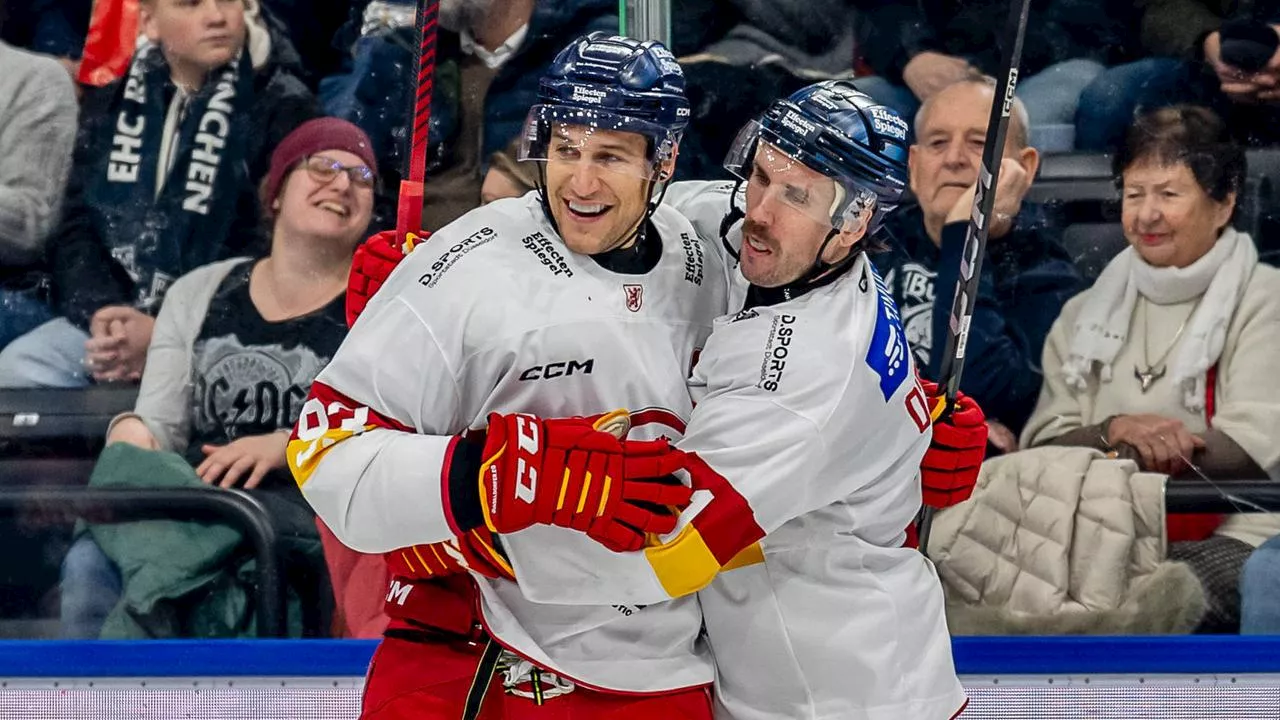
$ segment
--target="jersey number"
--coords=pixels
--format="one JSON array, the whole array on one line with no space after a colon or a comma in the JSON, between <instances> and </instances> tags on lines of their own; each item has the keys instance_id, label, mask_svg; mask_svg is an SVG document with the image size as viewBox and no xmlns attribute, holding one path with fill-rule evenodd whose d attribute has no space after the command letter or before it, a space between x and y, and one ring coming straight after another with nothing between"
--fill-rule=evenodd
<instances>
[{"instance_id":1,"label":"jersey number","mask_svg":"<svg viewBox=\"0 0 1280 720\"><path fill-rule=\"evenodd\" d=\"M319 398L310 398L304 405L301 411L296 433L298 439L308 445L294 456L294 462L300 468L319 451L327 449L341 440L364 432L369 419L369 409L363 405L353 409L337 402L330 402L327 407ZM338 420L338 428L332 428L331 420Z\"/></svg>"}]
</instances>

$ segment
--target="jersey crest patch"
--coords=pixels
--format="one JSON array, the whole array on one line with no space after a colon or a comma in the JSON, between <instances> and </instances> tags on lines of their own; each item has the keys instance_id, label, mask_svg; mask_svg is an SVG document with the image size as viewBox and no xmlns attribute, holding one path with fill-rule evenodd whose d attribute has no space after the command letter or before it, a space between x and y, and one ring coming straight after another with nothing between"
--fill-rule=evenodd
<instances>
[{"instance_id":1,"label":"jersey crest patch","mask_svg":"<svg viewBox=\"0 0 1280 720\"><path fill-rule=\"evenodd\" d=\"M866 363L879 376L882 395L886 402L893 396L910 373L910 365L907 346L898 311L885 284L875 269L868 264L865 270L871 274L874 283L877 297L877 310L873 336L866 357Z\"/></svg>"},{"instance_id":2,"label":"jersey crest patch","mask_svg":"<svg viewBox=\"0 0 1280 720\"><path fill-rule=\"evenodd\" d=\"M626 308L632 312L637 312L641 309L643 302L643 286L639 284L624 284L623 287L625 298Z\"/></svg>"}]
</instances>

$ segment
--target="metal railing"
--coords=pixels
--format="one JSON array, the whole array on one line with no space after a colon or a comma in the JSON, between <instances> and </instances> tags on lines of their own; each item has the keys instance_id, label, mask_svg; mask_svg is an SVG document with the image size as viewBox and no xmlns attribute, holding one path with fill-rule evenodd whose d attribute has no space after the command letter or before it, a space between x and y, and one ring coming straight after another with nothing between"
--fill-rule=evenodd
<instances>
[{"instance_id":1,"label":"metal railing","mask_svg":"<svg viewBox=\"0 0 1280 720\"><path fill-rule=\"evenodd\" d=\"M1200 479L1185 480L1167 480L1166 485L1166 513L1227 513L1262 512L1259 507L1271 512L1280 512L1280 483L1268 480L1226 481L1210 483Z\"/></svg>"},{"instance_id":2,"label":"metal railing","mask_svg":"<svg viewBox=\"0 0 1280 720\"><path fill-rule=\"evenodd\" d=\"M228 521L239 527L251 543L256 560L255 610L257 635L264 638L285 636L285 617L278 535L264 506L245 491L210 488L180 488L168 489L13 486L0 486L0 514L12 514L35 505L46 511L61 512L96 523L107 523L191 517Z\"/></svg>"}]
</instances>

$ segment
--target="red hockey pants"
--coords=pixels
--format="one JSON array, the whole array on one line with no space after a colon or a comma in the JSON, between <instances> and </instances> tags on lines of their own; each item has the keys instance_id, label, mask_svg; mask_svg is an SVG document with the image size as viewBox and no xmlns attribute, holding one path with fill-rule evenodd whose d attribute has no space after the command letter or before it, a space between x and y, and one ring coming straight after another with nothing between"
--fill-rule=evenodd
<instances>
[{"instance_id":1,"label":"red hockey pants","mask_svg":"<svg viewBox=\"0 0 1280 720\"><path fill-rule=\"evenodd\" d=\"M384 638L376 651L367 676L360 720L459 720L482 655L483 645L463 641L421 640L394 636ZM500 674L496 674L488 688L478 720L712 720L712 706L709 688L698 688L657 696L636 696L598 692L578 686L568 694L548 699L540 706L530 699L504 693Z\"/></svg>"}]
</instances>

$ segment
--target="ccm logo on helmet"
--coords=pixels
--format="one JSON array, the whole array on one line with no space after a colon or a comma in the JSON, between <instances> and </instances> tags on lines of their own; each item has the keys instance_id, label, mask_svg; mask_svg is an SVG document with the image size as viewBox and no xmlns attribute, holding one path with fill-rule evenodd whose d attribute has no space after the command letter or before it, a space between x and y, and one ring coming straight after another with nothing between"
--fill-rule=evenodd
<instances>
[{"instance_id":1,"label":"ccm logo on helmet","mask_svg":"<svg viewBox=\"0 0 1280 720\"><path fill-rule=\"evenodd\" d=\"M594 366L594 358L581 361L573 360L566 362L556 362L531 367L522 372L519 377L520 381L540 380L571 376L575 374L591 374Z\"/></svg>"}]
</instances>

